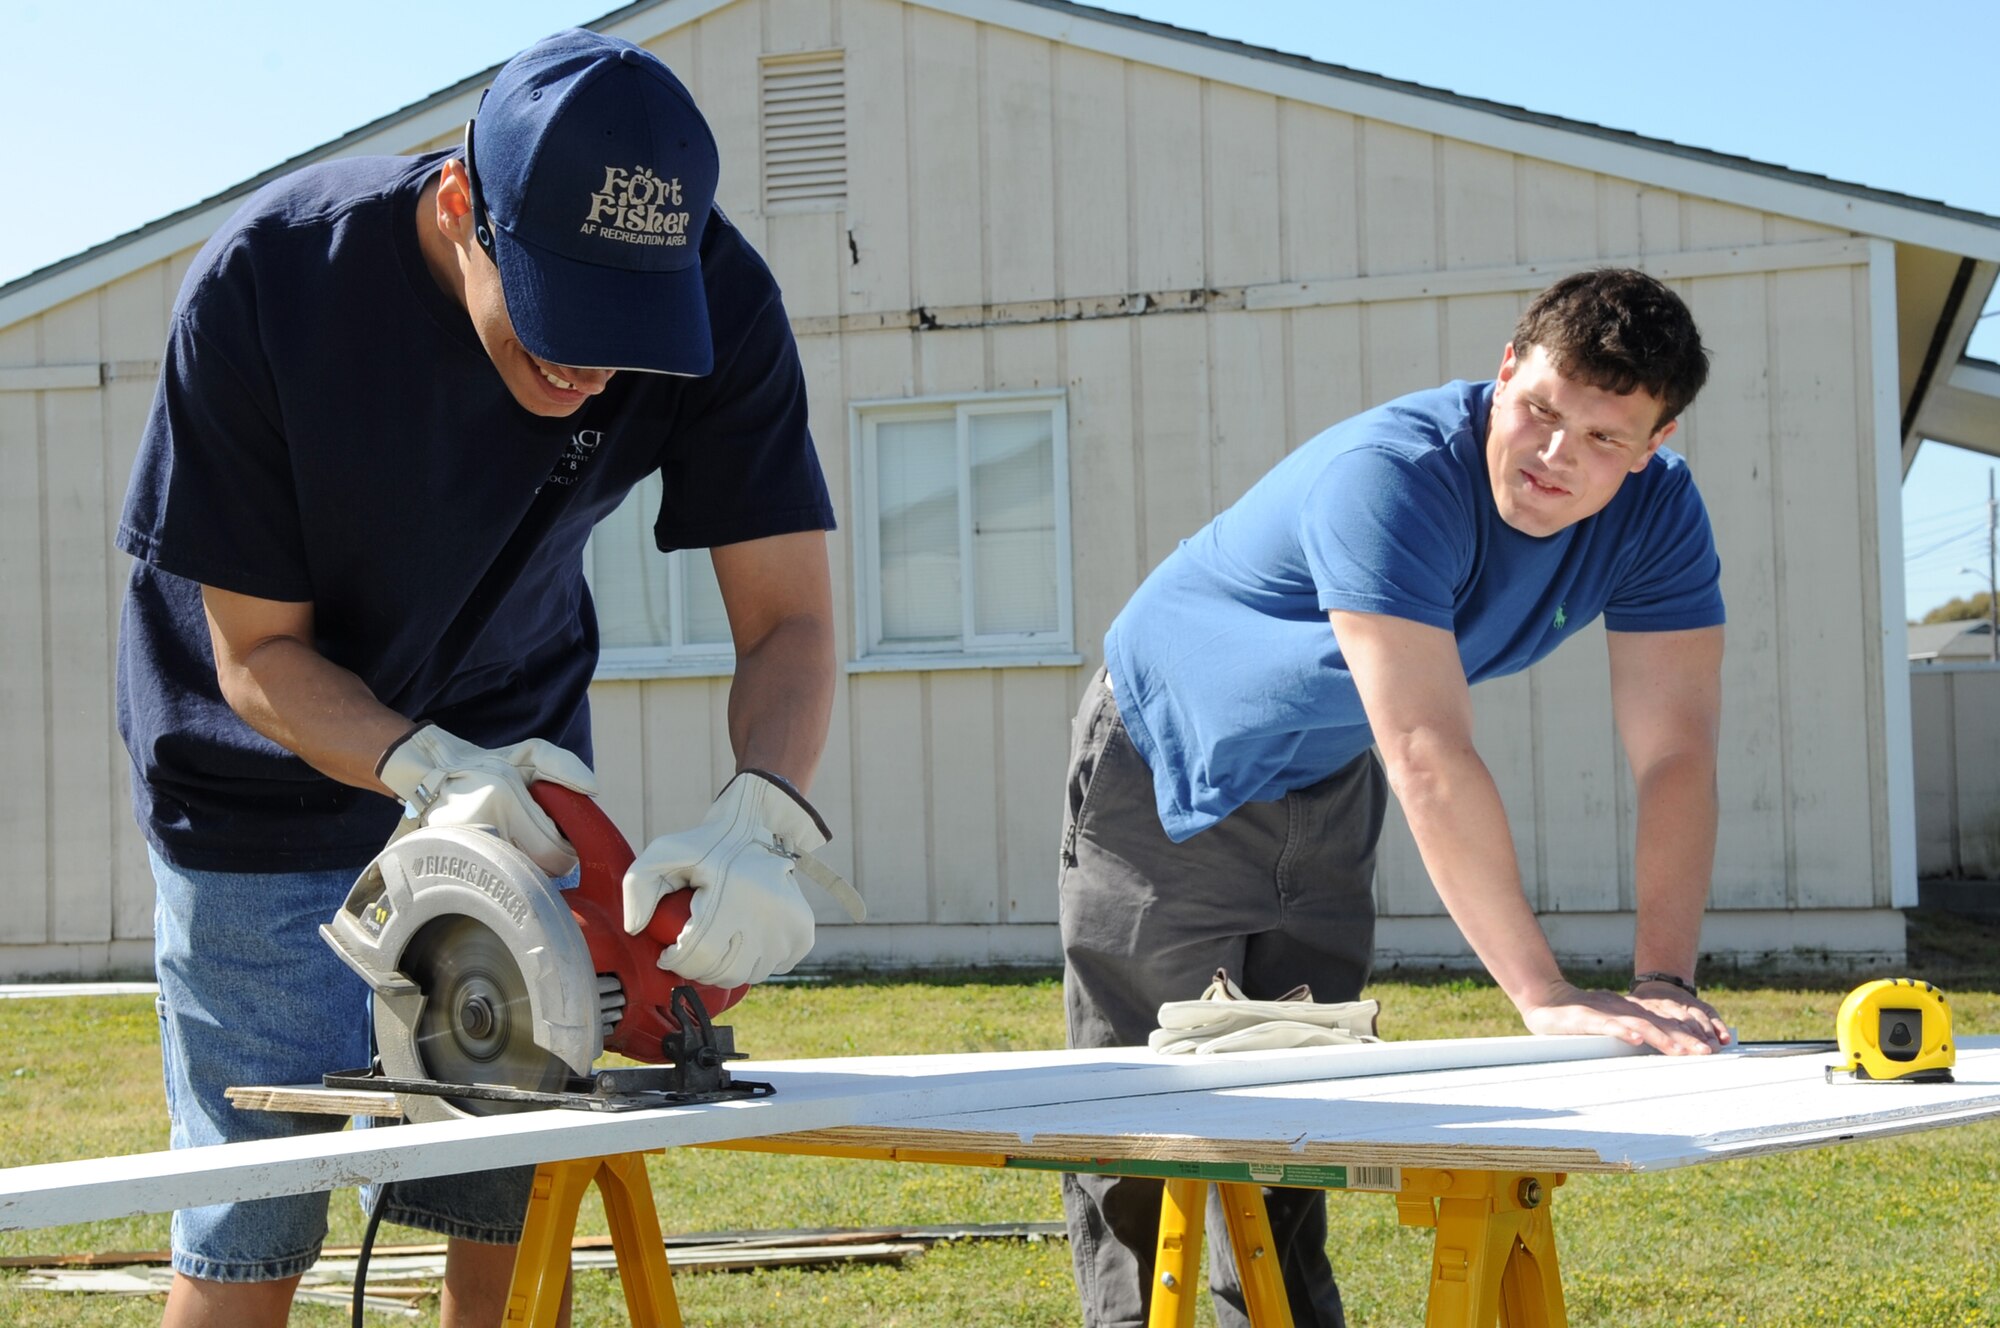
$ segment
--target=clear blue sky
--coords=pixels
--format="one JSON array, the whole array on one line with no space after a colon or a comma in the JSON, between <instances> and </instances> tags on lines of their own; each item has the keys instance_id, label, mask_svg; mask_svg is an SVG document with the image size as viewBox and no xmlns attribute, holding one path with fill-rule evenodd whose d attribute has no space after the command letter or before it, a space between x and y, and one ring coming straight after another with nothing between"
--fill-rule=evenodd
<instances>
[{"instance_id":1,"label":"clear blue sky","mask_svg":"<svg viewBox=\"0 0 2000 1328\"><path fill-rule=\"evenodd\" d=\"M1766 4L1688 0L1665 8L1556 0L1526 7L1436 0L1386 5L1377 0L1103 0L1106 7L1444 89L1749 157L2000 215L2000 162L1990 93L1992 52L2000 48L2000 5L1981 0L1888 6L1851 0ZM488 0L480 4L371 0L315 5L249 0L0 0L0 82L9 128L0 141L0 284L181 208L496 62L548 31L610 11L604 0ZM1986 480L2000 462L1927 444L1905 484L1907 599L1912 616L1951 596L1984 589ZM1973 352L2000 361L2000 315L1984 319Z\"/></svg>"}]
</instances>

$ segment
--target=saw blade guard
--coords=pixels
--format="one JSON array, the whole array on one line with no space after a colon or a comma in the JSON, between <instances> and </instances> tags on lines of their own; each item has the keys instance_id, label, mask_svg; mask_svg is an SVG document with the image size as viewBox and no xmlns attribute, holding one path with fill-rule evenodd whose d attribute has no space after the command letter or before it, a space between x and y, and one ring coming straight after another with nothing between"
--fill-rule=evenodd
<instances>
[{"instance_id":1,"label":"saw blade guard","mask_svg":"<svg viewBox=\"0 0 2000 1328\"><path fill-rule=\"evenodd\" d=\"M627 840L593 798L549 781L537 781L530 786L530 795L546 810L579 855L581 883L563 896L586 943L595 972L615 978L624 1000L622 1013L603 1039L604 1049L644 1063L659 1064L669 1059L666 1042L681 1026L672 1012L673 991L684 986L692 989L711 1018L737 1003L749 989L747 985L724 989L693 982L658 966L659 955L677 940L690 915L692 891L682 890L663 897L646 929L636 936L625 933L623 922L623 879L635 856Z\"/></svg>"},{"instance_id":2,"label":"saw blade guard","mask_svg":"<svg viewBox=\"0 0 2000 1328\"><path fill-rule=\"evenodd\" d=\"M327 943L375 992L378 1051L386 1073L407 1078L433 1077L418 1048L427 994L402 971L412 943L431 926L469 918L497 938L517 968L525 989L533 1041L577 1074L587 1074L602 1049L598 984L589 949L561 895L525 853L490 832L461 826L427 826L391 841L361 874L335 918L319 930Z\"/></svg>"}]
</instances>

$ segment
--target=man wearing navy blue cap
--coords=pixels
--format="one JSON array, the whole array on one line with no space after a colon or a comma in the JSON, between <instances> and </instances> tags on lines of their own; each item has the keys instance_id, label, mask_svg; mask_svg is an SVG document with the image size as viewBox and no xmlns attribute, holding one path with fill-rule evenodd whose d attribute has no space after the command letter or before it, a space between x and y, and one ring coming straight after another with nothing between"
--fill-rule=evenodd
<instances>
[{"instance_id":1,"label":"man wearing navy blue cap","mask_svg":"<svg viewBox=\"0 0 2000 1328\"><path fill-rule=\"evenodd\" d=\"M786 857L729 851L753 838L818 848L828 833L804 797L828 730L835 662L825 536L834 515L807 429L805 383L773 277L713 201L719 165L713 137L686 90L658 59L630 44L575 29L541 42L502 68L456 153L322 162L264 187L202 249L183 284L117 542L135 558L120 640L119 712L155 873L162 1041L175 1147L338 1127L338 1120L233 1111L221 1094L232 1083L300 1083L368 1060L366 990L315 934L404 813L422 822L482 825L510 838L554 876L574 869L571 849L525 791L539 777L594 793L587 700L598 640L580 555L593 526L649 474L661 473L660 548L711 547L738 655L728 721L739 770L701 825L648 846L625 881L628 925L639 931L664 893L693 889L691 921L661 963L694 980L731 987L790 969L811 946L813 920ZM167 1324L279 1325L325 1234L325 1195L225 1205L176 1213ZM397 1185L386 1214L450 1238L441 1322L452 1327L499 1322L530 1173L514 1170Z\"/></svg>"}]
</instances>

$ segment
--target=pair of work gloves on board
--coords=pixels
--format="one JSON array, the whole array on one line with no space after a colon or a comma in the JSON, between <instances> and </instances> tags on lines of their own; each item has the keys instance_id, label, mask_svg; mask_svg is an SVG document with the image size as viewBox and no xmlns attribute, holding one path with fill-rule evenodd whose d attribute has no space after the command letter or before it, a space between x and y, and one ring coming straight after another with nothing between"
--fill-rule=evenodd
<instances>
[{"instance_id":1,"label":"pair of work gloves on board","mask_svg":"<svg viewBox=\"0 0 2000 1328\"><path fill-rule=\"evenodd\" d=\"M745 770L727 784L699 826L655 839L635 860L623 880L625 928L634 935L645 928L662 898L681 889L694 890L689 919L676 942L661 953L658 965L693 982L726 989L789 971L811 949L814 916L795 879L801 871L823 886L859 921L865 910L856 891L811 854L830 840L830 832L811 805L780 776ZM490 750L465 741L434 725L422 725L385 751L376 774L410 808L416 824L475 826L513 842L551 877L563 876L578 865L573 849L527 790L532 781L546 779L592 797L600 791L594 775L575 754L539 738Z\"/></svg>"},{"instance_id":2,"label":"pair of work gloves on board","mask_svg":"<svg viewBox=\"0 0 2000 1328\"><path fill-rule=\"evenodd\" d=\"M1380 1007L1376 1000L1339 1003L1315 1003L1308 987L1301 985L1275 1000L1251 1000L1220 967L1199 999L1163 1003L1158 1012L1160 1026L1148 1036L1150 1049L1165 1054L1201 1054L1377 1042L1376 1021Z\"/></svg>"}]
</instances>

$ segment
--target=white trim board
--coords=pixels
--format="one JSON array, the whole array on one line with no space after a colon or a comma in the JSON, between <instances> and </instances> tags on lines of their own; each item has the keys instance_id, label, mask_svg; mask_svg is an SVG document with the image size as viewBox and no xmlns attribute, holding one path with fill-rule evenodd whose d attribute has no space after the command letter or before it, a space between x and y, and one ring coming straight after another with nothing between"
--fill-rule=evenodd
<instances>
[{"instance_id":1,"label":"white trim board","mask_svg":"<svg viewBox=\"0 0 2000 1328\"><path fill-rule=\"evenodd\" d=\"M610 1115L559 1110L334 1133L0 1170L0 1231L64 1224L400 1179L858 1125L883 1125L967 1108L1057 1106L1091 1099L1218 1089L1475 1065L1521 1065L1637 1054L1615 1038L1515 1038L1449 1040L1266 1052L1224 1057L1161 1057L1141 1049L876 1057L738 1064L731 1072L776 1084L775 1097Z\"/></svg>"}]
</instances>

